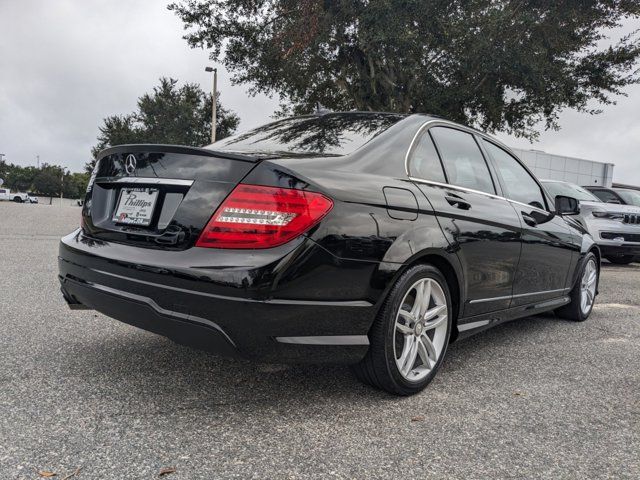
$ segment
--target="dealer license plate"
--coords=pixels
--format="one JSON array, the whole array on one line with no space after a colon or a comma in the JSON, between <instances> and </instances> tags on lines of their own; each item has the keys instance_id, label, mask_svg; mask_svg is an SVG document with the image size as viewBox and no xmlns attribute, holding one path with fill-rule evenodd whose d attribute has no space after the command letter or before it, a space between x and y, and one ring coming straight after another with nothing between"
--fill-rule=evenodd
<instances>
[{"instance_id":1,"label":"dealer license plate","mask_svg":"<svg viewBox=\"0 0 640 480\"><path fill-rule=\"evenodd\" d=\"M115 223L128 224L144 226L150 225L158 195L158 189L142 188L122 188L119 200L112 219Z\"/></svg>"}]
</instances>

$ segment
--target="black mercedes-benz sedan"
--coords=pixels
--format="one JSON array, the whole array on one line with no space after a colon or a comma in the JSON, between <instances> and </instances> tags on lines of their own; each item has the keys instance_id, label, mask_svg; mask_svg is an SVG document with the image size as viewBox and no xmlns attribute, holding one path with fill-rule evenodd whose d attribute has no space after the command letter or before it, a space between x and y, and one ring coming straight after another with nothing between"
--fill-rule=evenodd
<instances>
[{"instance_id":1,"label":"black mercedes-benz sedan","mask_svg":"<svg viewBox=\"0 0 640 480\"><path fill-rule=\"evenodd\" d=\"M551 310L572 321L584 321L591 312L599 283L600 251L573 216L580 211L576 200L568 197L549 198L538 181L507 147L481 132L433 116L352 112L297 117L277 121L201 148L164 145L122 145L101 152L87 190L80 228L62 239L59 254L59 275L63 295L71 308L92 308L116 319L168 337L180 343L222 354L275 362L348 362L363 381L396 394L409 395L426 387L440 366L450 342L503 322Z\"/></svg>"}]
</instances>

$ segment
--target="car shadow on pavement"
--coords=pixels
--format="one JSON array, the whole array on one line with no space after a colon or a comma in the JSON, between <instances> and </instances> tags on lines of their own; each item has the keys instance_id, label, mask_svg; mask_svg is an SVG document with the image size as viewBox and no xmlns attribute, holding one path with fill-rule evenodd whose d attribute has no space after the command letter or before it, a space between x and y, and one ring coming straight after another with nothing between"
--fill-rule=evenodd
<instances>
[{"instance_id":1,"label":"car shadow on pavement","mask_svg":"<svg viewBox=\"0 0 640 480\"><path fill-rule=\"evenodd\" d=\"M636 269L640 268L640 264L636 263L637 262L626 264L617 264L611 263L607 261L605 261L601 262L601 268L612 269Z\"/></svg>"},{"instance_id":2,"label":"car shadow on pavement","mask_svg":"<svg viewBox=\"0 0 640 480\"><path fill-rule=\"evenodd\" d=\"M85 385L79 392L107 388L108 395L118 398L143 398L145 402L161 403L167 408L199 405L208 406L245 403L276 406L285 398L303 405L331 400L346 403L357 401L374 402L399 400L398 398L359 383L347 365L273 365L226 359L174 343L166 338L127 327L104 339L94 335L87 339L79 340L73 347L74 354L59 360L69 363L61 366L67 374L78 377ZM474 366L485 359L495 357L498 350L503 355L519 355L519 347L556 328L556 324L563 321L551 316L527 318L504 324L451 345L441 370L427 390L433 392L447 387L449 373L469 374L470 381L475 377Z\"/></svg>"}]
</instances>

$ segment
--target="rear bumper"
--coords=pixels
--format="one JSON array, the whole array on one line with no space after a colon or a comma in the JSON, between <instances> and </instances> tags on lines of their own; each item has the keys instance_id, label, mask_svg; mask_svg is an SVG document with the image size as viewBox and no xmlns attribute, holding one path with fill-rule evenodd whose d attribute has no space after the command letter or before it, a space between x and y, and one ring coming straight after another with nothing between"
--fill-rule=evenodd
<instances>
[{"instance_id":1,"label":"rear bumper","mask_svg":"<svg viewBox=\"0 0 640 480\"><path fill-rule=\"evenodd\" d=\"M193 248L191 253L154 251L94 241L77 232L61 240L59 258L59 277L65 299L71 308L89 307L117 320L167 337L179 343L227 356L274 362L356 362L364 356L368 347L367 333L375 315L375 293L366 290L375 265L338 259L306 238L278 253L272 249L265 255ZM123 251L144 256L145 263L131 261L132 257L123 258ZM322 298L335 298L335 288L341 289L343 299L328 301ZM210 264L219 266L203 267L203 255L208 256ZM165 260L163 267L152 259ZM236 259L222 258L229 255L237 255ZM297 290L300 298L291 298ZM343 298L351 293L355 298ZM237 266L243 259L246 265Z\"/></svg>"}]
</instances>

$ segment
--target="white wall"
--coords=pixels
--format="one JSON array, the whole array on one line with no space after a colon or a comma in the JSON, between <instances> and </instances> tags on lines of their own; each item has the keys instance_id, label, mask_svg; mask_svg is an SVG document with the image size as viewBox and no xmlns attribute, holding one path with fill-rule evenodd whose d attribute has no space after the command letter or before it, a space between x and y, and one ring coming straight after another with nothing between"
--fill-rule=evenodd
<instances>
[{"instance_id":1,"label":"white wall","mask_svg":"<svg viewBox=\"0 0 640 480\"><path fill-rule=\"evenodd\" d=\"M512 149L536 175L539 179L544 179L561 180L580 185L597 185L610 187L612 183L613 171L614 165L582 159L549 154L544 152L533 150Z\"/></svg>"}]
</instances>

